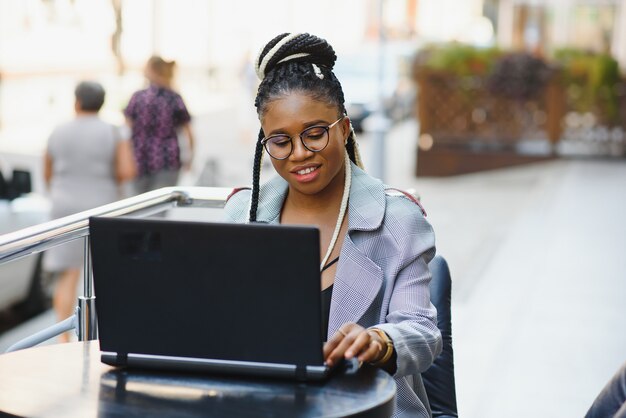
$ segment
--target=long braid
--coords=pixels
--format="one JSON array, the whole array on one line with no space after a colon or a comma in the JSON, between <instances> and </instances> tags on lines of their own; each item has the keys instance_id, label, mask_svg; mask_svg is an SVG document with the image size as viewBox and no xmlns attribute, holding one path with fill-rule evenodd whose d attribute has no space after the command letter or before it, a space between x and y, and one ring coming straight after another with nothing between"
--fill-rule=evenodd
<instances>
[{"instance_id":1,"label":"long braid","mask_svg":"<svg viewBox=\"0 0 626 418\"><path fill-rule=\"evenodd\" d=\"M361 157L358 144L356 141L356 136L353 129L351 127L351 131L348 138L346 145L346 149L351 161L360 168L364 170L364 165Z\"/></svg>"},{"instance_id":2,"label":"long braid","mask_svg":"<svg viewBox=\"0 0 626 418\"><path fill-rule=\"evenodd\" d=\"M263 145L261 144L261 140L264 137L262 129L259 132L255 150L253 170L253 180L249 214L249 222L256 222L259 197L261 167L263 151Z\"/></svg>"}]
</instances>

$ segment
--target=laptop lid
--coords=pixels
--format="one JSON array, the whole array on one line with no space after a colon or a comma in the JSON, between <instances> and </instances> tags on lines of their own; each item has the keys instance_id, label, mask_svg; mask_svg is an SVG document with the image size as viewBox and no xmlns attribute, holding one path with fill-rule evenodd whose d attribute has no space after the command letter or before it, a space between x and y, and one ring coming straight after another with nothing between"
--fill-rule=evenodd
<instances>
[{"instance_id":1,"label":"laptop lid","mask_svg":"<svg viewBox=\"0 0 626 418\"><path fill-rule=\"evenodd\" d=\"M159 368L160 357L176 358L189 369L188 359L211 359L222 365L231 361L241 365L247 362L302 366L323 366L319 261L319 231L315 227L254 224L213 223L153 219L91 217L90 224L94 285L101 351L115 354L120 358L137 355L150 359L147 366Z\"/></svg>"}]
</instances>

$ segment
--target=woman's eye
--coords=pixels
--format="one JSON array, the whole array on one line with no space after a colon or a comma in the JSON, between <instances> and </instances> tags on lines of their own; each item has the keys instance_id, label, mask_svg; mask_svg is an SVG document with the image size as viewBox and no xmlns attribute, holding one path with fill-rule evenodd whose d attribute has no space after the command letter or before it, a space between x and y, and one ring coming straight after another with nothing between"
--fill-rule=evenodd
<instances>
[{"instance_id":1,"label":"woman's eye","mask_svg":"<svg viewBox=\"0 0 626 418\"><path fill-rule=\"evenodd\" d=\"M317 140L315 139L320 139L324 136L326 132L324 128L314 128L306 132L305 137L306 139Z\"/></svg>"},{"instance_id":2,"label":"woman's eye","mask_svg":"<svg viewBox=\"0 0 626 418\"><path fill-rule=\"evenodd\" d=\"M288 146L290 141L290 138L286 136L282 136L278 137L274 137L270 138L269 142L274 146L281 147Z\"/></svg>"}]
</instances>

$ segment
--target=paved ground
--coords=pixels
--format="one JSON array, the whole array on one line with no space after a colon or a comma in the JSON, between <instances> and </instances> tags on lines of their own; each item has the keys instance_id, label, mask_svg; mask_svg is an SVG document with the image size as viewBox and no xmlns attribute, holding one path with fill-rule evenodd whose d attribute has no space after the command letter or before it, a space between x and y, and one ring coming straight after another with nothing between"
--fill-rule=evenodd
<instances>
[{"instance_id":1,"label":"paved ground","mask_svg":"<svg viewBox=\"0 0 626 418\"><path fill-rule=\"evenodd\" d=\"M622 302L626 294L626 191L626 160L566 160L442 179L414 179L416 127L412 122L397 127L387 140L387 183L404 188L415 188L421 196L437 235L438 251L448 259L453 277L453 331L459 408L462 417L565 417L582 416L601 387L626 358L626 305ZM206 182L218 185L248 184L252 152L251 142L237 126L237 117L225 112L214 117L222 120L232 118L230 129L210 118L197 121L198 131L212 133L201 136L201 155L215 159L213 174L205 176ZM29 324L0 336L0 351L21 334L27 334L53 321L52 315L47 313ZM366 165L375 155L370 139L362 136L361 143ZM197 161L194 174L183 178L182 183L192 184L204 165Z\"/></svg>"},{"instance_id":2,"label":"paved ground","mask_svg":"<svg viewBox=\"0 0 626 418\"><path fill-rule=\"evenodd\" d=\"M459 401L463 412L475 417L506 416L581 416L603 384L626 358L626 335L623 331L626 308L622 300L626 293L626 264L623 256L626 245L626 224L623 219L626 208L626 195L620 192L626 185L626 164L589 161L571 161L513 170L501 175L478 175L458 183L444 193L434 192L431 213L436 214L440 204L451 206L450 195L467 196L455 204L457 213L471 214L439 228L442 254L449 252L456 285L454 299L454 332L458 367ZM498 192L507 178L507 193ZM437 215L432 216L435 229L439 226ZM460 254L464 245L467 253Z\"/></svg>"}]
</instances>

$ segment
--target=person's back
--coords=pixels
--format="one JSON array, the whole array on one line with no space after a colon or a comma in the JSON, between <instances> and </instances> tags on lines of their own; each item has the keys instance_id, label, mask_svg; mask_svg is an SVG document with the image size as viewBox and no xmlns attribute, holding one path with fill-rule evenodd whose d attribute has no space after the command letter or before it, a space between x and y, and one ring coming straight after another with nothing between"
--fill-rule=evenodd
<instances>
[{"instance_id":1,"label":"person's back","mask_svg":"<svg viewBox=\"0 0 626 418\"><path fill-rule=\"evenodd\" d=\"M158 188L177 185L181 167L189 168L190 160L183 164L177 131L181 129L188 142L188 154L193 155L194 141L190 123L191 117L180 94L174 91L171 86L175 62L164 61L161 57L155 56L149 59L145 69L145 75L150 83L148 87L134 93L124 111L127 124L130 128L135 158L137 165L138 176L134 183L135 193L143 193Z\"/></svg>"},{"instance_id":2,"label":"person's back","mask_svg":"<svg viewBox=\"0 0 626 418\"><path fill-rule=\"evenodd\" d=\"M73 214L112 202L121 197L117 185L135 176L135 169L129 142L122 140L116 127L103 121L98 117L98 113L104 102L105 91L99 83L86 81L78 84L75 91L76 100L75 104L76 118L72 121L59 126L54 130L49 139L44 159L44 175L46 183L49 187L52 206L51 215L53 219ZM58 319L64 319L72 314L77 284L83 262L83 240L75 240L66 244L52 248L45 253L44 268L49 271L60 273L55 287L53 303ZM64 335L61 340L69 340L68 335Z\"/></svg>"},{"instance_id":3,"label":"person's back","mask_svg":"<svg viewBox=\"0 0 626 418\"><path fill-rule=\"evenodd\" d=\"M53 204L53 211L61 215L87 209L114 201L119 197L115 173L115 155L117 143L120 139L117 128L103 121L96 114L78 115L74 120L56 128L49 139L48 152L54 161L50 186L51 197Z\"/></svg>"}]
</instances>

